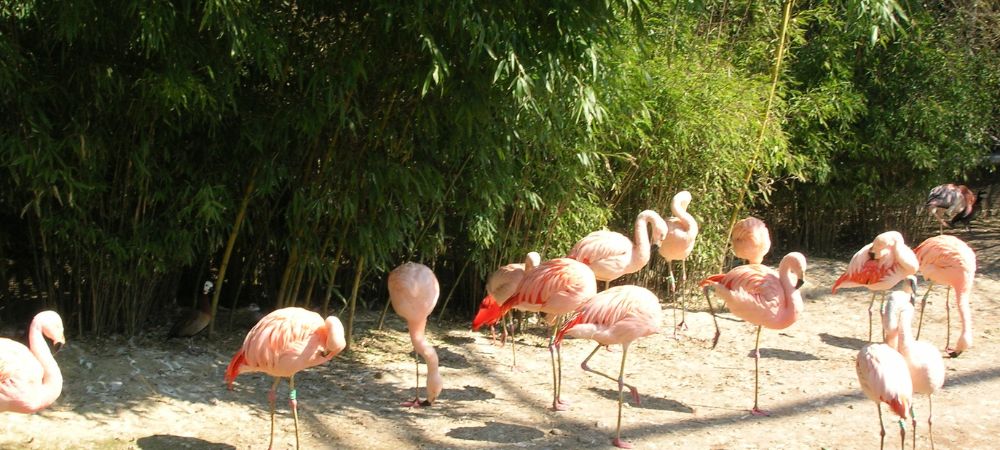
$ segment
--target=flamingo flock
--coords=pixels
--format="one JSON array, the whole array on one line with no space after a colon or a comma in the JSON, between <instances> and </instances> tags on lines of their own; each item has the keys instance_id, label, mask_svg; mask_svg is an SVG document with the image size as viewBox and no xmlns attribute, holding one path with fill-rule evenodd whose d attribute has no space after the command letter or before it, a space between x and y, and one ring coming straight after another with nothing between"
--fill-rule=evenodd
<instances>
[{"instance_id":1,"label":"flamingo flock","mask_svg":"<svg viewBox=\"0 0 1000 450\"><path fill-rule=\"evenodd\" d=\"M651 209L637 214L632 239L611 230L594 231L576 243L565 257L542 261L539 253L528 252L523 263L503 265L486 282L486 294L471 328L499 323L511 309L543 313L550 328L548 347L552 372L552 412L569 411L569 402L562 397L562 347L567 337L592 340L597 344L580 365L581 370L617 383L617 419L612 445L630 449L633 444L622 439L624 392L626 386L635 405L642 405L637 386L626 382L626 359L631 343L663 332L662 307L655 288L627 284L610 287L611 282L641 270L650 262L654 245L669 265L664 289L674 298L677 289L671 262L682 261L681 282L687 277L685 260L693 253L699 224L687 210L693 198L687 190L674 195L668 220ZM932 449L933 440L930 396L944 387L946 369L939 349L919 338L927 296L933 284L945 284L949 289L945 303L948 307L952 288L963 327L957 343L951 348L950 327L945 349L954 358L972 347L971 291L976 268L975 252L959 238L949 235L934 236L910 250L900 232L886 231L857 251L831 291L861 286L872 292L869 308L869 339L871 343L875 293L882 292L888 298L879 309L884 340L863 346L855 357L856 375L863 394L877 405L882 448L885 435L881 404L899 417L901 445L905 445L907 420L914 431L914 447L917 425L913 395L928 395L927 422ZM734 224L730 237L735 257L748 261L724 273L708 276L700 282L715 328L710 348L716 348L721 332L710 293L723 300L731 315L755 327L753 416L769 416L758 402L761 388L760 339L762 328L781 330L793 326L804 313L802 293L807 265L805 254L790 251L781 259L776 270L762 263L771 246L769 229L759 218L749 217ZM268 393L271 423L269 448L274 448L276 396L281 380L287 377L289 403L294 422L296 449L299 445L298 401L294 375L303 370L327 363L347 347L343 325L335 315L324 318L308 309L292 307L275 310L262 318L250 331L225 370L224 380L230 391L238 375L258 371L274 378ZM64 379L45 339L53 341L56 351L66 342L60 316L51 310L37 314L29 327L29 346L0 338L0 412L36 413L58 399ZM416 359L415 396L401 405L412 409L436 406L445 386L437 353L427 338L427 321L440 296L440 285L431 267L409 261L393 269L387 277L389 303L406 323ZM616 376L588 365L599 349L621 345L621 360ZM190 327L177 325L170 335L190 336L203 329L205 311L194 311ZM917 292L917 273L930 282L922 301L916 334L912 330ZM426 363L425 396L420 398L420 359ZM598 292L597 281L604 281L604 289ZM683 319L672 331L687 323ZM503 344L508 327L503 326Z\"/></svg>"}]
</instances>

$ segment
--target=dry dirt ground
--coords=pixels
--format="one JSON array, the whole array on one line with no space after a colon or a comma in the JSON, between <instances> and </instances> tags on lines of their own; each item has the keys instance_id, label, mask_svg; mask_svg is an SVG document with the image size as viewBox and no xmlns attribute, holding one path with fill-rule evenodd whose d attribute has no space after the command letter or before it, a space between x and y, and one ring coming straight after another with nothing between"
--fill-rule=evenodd
<instances>
[{"instance_id":1,"label":"dry dirt ground","mask_svg":"<svg viewBox=\"0 0 1000 450\"><path fill-rule=\"evenodd\" d=\"M704 312L689 314L690 329L678 340L655 334L630 347L626 378L640 389L642 405L628 404L624 410L623 436L640 448L877 448L879 428L874 404L863 397L855 375L854 358L867 336L868 293L854 288L832 296L829 289L847 261L812 258L806 276L804 314L794 326L780 332L764 330L761 345L761 407L774 413L769 417L751 417L754 327L727 314L721 314L722 337L716 350L707 349L712 332L710 317ZM589 341L571 340L564 342L563 396L573 402L570 411L550 412L550 364L541 326L519 335L518 371L512 371L510 349L492 346L488 335L467 331L467 323L431 324L430 336L440 355L446 388L439 402L430 408L405 409L398 402L412 396L414 365L404 324L393 317L384 331L374 331L375 316L361 317L362 330L352 352L298 375L302 448L609 448L616 420L616 383L581 371L578 364L594 346ZM62 395L49 409L34 415L0 414L0 448L70 449L264 449L268 443L269 420L266 393L272 381L259 373L240 376L233 391L225 390L222 373L242 339L242 332L167 342L154 332L141 337L75 340L56 357L66 378ZM975 340L973 347L958 359L948 359L945 389L934 397L934 432L937 448L996 448L1000 425L1000 219L977 223L973 233L957 232L976 249L980 268L973 297ZM945 347L944 289L936 288L931 294L922 339ZM294 428L286 400L279 402L275 442L276 449L294 448ZM619 369L620 349L600 350L591 365L613 374ZM926 397L916 400L918 419L917 447L929 448ZM898 428L886 413L887 448L899 448ZM665 307L664 328L670 330L672 308ZM278 398L287 398L287 385L283 384ZM960 325L952 323L954 340Z\"/></svg>"}]
</instances>

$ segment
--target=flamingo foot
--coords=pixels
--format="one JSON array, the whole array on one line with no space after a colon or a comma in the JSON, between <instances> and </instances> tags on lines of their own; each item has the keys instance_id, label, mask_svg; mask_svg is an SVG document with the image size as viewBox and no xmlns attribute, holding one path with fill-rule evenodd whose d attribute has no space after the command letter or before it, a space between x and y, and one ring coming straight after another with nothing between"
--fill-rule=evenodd
<instances>
[{"instance_id":1,"label":"flamingo foot","mask_svg":"<svg viewBox=\"0 0 1000 450\"><path fill-rule=\"evenodd\" d=\"M419 397L417 397L413 400L401 403L401 406L412 408L419 408L423 406L428 406L431 404L426 401L421 401Z\"/></svg>"},{"instance_id":2,"label":"flamingo foot","mask_svg":"<svg viewBox=\"0 0 1000 450\"><path fill-rule=\"evenodd\" d=\"M767 411L759 409L756 405L750 411L753 416L759 416L768 417L772 414L771 413Z\"/></svg>"},{"instance_id":3,"label":"flamingo foot","mask_svg":"<svg viewBox=\"0 0 1000 450\"><path fill-rule=\"evenodd\" d=\"M633 444L630 443L625 441L620 438L615 438L612 442L613 445L619 448L628 449L629 449L633 448Z\"/></svg>"},{"instance_id":4,"label":"flamingo foot","mask_svg":"<svg viewBox=\"0 0 1000 450\"><path fill-rule=\"evenodd\" d=\"M641 400L639 394L638 389L634 387L631 387L630 389L634 402L637 406L641 405Z\"/></svg>"},{"instance_id":5,"label":"flamingo foot","mask_svg":"<svg viewBox=\"0 0 1000 450\"><path fill-rule=\"evenodd\" d=\"M959 357L962 353L964 351L959 351L952 348L947 348L946 351L947 352L949 357L951 358L955 358Z\"/></svg>"},{"instance_id":6,"label":"flamingo foot","mask_svg":"<svg viewBox=\"0 0 1000 450\"><path fill-rule=\"evenodd\" d=\"M565 411L569 410L569 406L563 402L559 401L560 402L554 402L552 407L551 410L556 411Z\"/></svg>"}]
</instances>

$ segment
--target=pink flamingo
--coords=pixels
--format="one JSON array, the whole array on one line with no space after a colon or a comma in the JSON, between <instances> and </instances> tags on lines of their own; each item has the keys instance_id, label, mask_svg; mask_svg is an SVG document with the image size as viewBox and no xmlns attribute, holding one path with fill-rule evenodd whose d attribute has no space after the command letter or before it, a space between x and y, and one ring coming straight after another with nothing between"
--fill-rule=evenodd
<instances>
[{"instance_id":1,"label":"pink flamingo","mask_svg":"<svg viewBox=\"0 0 1000 450\"><path fill-rule=\"evenodd\" d=\"M596 294L596 279L592 270L584 263L568 258L557 258L540 263L538 267L526 272L515 293L497 310L493 310L482 318L485 322L494 321L510 310L516 308L522 310L546 313L548 323L553 326L549 349L553 372L553 409L559 411L566 409L566 404L560 398L561 376L561 355L559 347L554 345L559 316L575 311L582 304Z\"/></svg>"},{"instance_id":2,"label":"pink flamingo","mask_svg":"<svg viewBox=\"0 0 1000 450\"><path fill-rule=\"evenodd\" d=\"M659 214L651 210L644 210L637 216L634 227L634 240L630 240L620 233L604 230L592 232L575 244L566 257L582 262L591 268L597 280L604 281L606 290L610 282L624 275L641 270L649 262L651 243L659 243L667 233L667 224ZM650 240L648 228L651 224L653 236Z\"/></svg>"},{"instance_id":3,"label":"pink flamingo","mask_svg":"<svg viewBox=\"0 0 1000 450\"><path fill-rule=\"evenodd\" d=\"M875 291L887 291L908 276L916 273L919 263L915 254L905 243L901 233L894 231L889 231L878 235L873 242L861 248L852 258L844 274L839 277L832 287L832 293L836 294L838 288L865 287L872 291L869 307L869 341L872 341L872 320Z\"/></svg>"},{"instance_id":4,"label":"pink flamingo","mask_svg":"<svg viewBox=\"0 0 1000 450\"><path fill-rule=\"evenodd\" d=\"M667 232L659 247L658 253L667 261L672 302L676 303L676 281L673 273L672 262L680 259L682 266L682 283L686 282L686 260L692 252L699 229L697 221L687 210L692 198L691 192L685 191L680 191L671 200L671 212L673 216L667 219ZM677 327L686 328L685 322L686 314L686 302L682 297L682 321L678 324L676 320L676 310L674 316L675 334Z\"/></svg>"},{"instance_id":5,"label":"pink flamingo","mask_svg":"<svg viewBox=\"0 0 1000 450\"><path fill-rule=\"evenodd\" d=\"M784 329L794 324L802 311L803 305L801 295L798 289L802 286L807 265L805 257L801 253L793 252L786 255L781 261L777 272L766 266L759 264L739 265L727 273L710 276L701 282L716 328L712 348L717 344L720 333L708 292L713 286L716 294L724 299L731 312L742 319L758 326L754 353L755 361L755 382L754 405L750 412L754 415L770 415L758 407L759 375L759 344L761 328Z\"/></svg>"},{"instance_id":6,"label":"pink flamingo","mask_svg":"<svg viewBox=\"0 0 1000 450\"><path fill-rule=\"evenodd\" d=\"M946 292L947 331L946 348L951 357L956 357L972 345L973 338L972 329L972 319L970 303L974 277L977 268L975 252L962 240L950 235L939 235L925 240L914 250L918 260L920 273L932 282L925 292L921 302L920 318L918 325L917 338L919 339L924 309L928 295L934 283L947 285L949 289L954 288L956 295L956 301L962 324L962 331L955 348L950 348L950 315L949 292Z\"/></svg>"},{"instance_id":7,"label":"pink flamingo","mask_svg":"<svg viewBox=\"0 0 1000 450\"><path fill-rule=\"evenodd\" d=\"M49 406L60 396L63 379L60 370L45 341L45 336L53 341L53 347L57 352L65 343L64 328L60 317L55 311L43 311L34 316L28 331L30 349L19 342L0 337L0 413L5 411L28 414L39 411Z\"/></svg>"},{"instance_id":8,"label":"pink flamingo","mask_svg":"<svg viewBox=\"0 0 1000 450\"><path fill-rule=\"evenodd\" d=\"M867 345L860 350L856 358L856 370L859 382L866 397L876 403L880 425L880 449L884 449L885 430L882 418L881 403L886 403L895 414L901 418L900 426L901 448L905 446L905 421L909 416L912 401L913 387L906 361L901 354L887 344L881 343Z\"/></svg>"},{"instance_id":9,"label":"pink flamingo","mask_svg":"<svg viewBox=\"0 0 1000 450\"><path fill-rule=\"evenodd\" d=\"M639 404L639 396L637 388L624 382L625 359L628 347L634 340L660 332L661 310L657 296L645 288L627 285L608 289L597 294L581 306L557 334L554 345L559 346L565 334L575 337L591 339L597 342L597 346L580 365L582 369L596 374L617 382L619 391L617 427L613 444L620 448L632 448L631 444L620 439L623 396L623 387L628 386L635 401ZM602 346L606 346L621 344L623 348L619 376L615 378L602 372L590 368L587 363Z\"/></svg>"},{"instance_id":10,"label":"pink flamingo","mask_svg":"<svg viewBox=\"0 0 1000 450\"><path fill-rule=\"evenodd\" d=\"M734 255L738 258L747 260L751 264L761 264L765 255L767 254L771 246L771 242L768 229L765 223L760 219L753 217L748 217L735 223L732 230L731 235L732 246Z\"/></svg>"},{"instance_id":11,"label":"pink flamingo","mask_svg":"<svg viewBox=\"0 0 1000 450\"><path fill-rule=\"evenodd\" d=\"M282 378L289 378L289 398L295 424L296 449L299 445L296 392L294 381L295 374L304 369L326 363L343 350L346 345L343 326L338 318L330 316L324 320L319 314L302 308L289 307L276 310L263 317L248 333L240 350L235 354L225 372L225 380L229 389L239 374L250 372L263 372L275 378L268 395L271 411L271 433L268 449L273 448L276 390Z\"/></svg>"},{"instance_id":12,"label":"pink flamingo","mask_svg":"<svg viewBox=\"0 0 1000 450\"><path fill-rule=\"evenodd\" d=\"M440 291L439 283L430 268L419 263L407 262L394 269L388 276L388 289L391 303L395 312L406 321L415 354L423 357L427 365L427 400L421 401L419 395L419 358L417 358L416 381L416 395L414 400L405 402L404 406L412 407L431 406L443 389L443 381L439 371L439 361L434 347L426 342L425 335L427 319L436 304Z\"/></svg>"},{"instance_id":13,"label":"pink flamingo","mask_svg":"<svg viewBox=\"0 0 1000 450\"><path fill-rule=\"evenodd\" d=\"M913 394L926 394L928 398L928 429L932 450L934 446L932 428L932 394L943 386L945 379L945 368L940 352L932 345L926 342L916 340L913 336L911 328L914 312L912 303L913 298L911 293L900 291L891 291L882 314L883 318L883 325L886 329L887 344L901 353L907 364L912 382ZM916 417L911 408L912 423L914 432L914 446L916 438Z\"/></svg>"}]
</instances>

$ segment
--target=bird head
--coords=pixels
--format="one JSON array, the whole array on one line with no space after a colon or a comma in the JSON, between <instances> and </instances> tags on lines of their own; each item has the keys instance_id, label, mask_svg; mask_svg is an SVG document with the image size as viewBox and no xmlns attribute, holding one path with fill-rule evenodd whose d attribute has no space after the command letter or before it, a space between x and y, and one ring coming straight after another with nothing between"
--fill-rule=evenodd
<instances>
[{"instance_id":1,"label":"bird head","mask_svg":"<svg viewBox=\"0 0 1000 450\"><path fill-rule=\"evenodd\" d=\"M214 283L211 281L206 281L203 287L203 293L206 295L210 293L214 286Z\"/></svg>"},{"instance_id":2,"label":"bird head","mask_svg":"<svg viewBox=\"0 0 1000 450\"><path fill-rule=\"evenodd\" d=\"M32 327L39 326L43 335L53 341L53 349L56 353L65 345L66 341L64 334L64 327L60 316L55 311L47 310L37 314L32 322Z\"/></svg>"},{"instance_id":3,"label":"bird head","mask_svg":"<svg viewBox=\"0 0 1000 450\"><path fill-rule=\"evenodd\" d=\"M426 383L427 385L427 398L423 405L424 406L429 406L433 404L443 390L443 380L440 374L436 373L432 376L429 375Z\"/></svg>"},{"instance_id":4,"label":"bird head","mask_svg":"<svg viewBox=\"0 0 1000 450\"><path fill-rule=\"evenodd\" d=\"M881 234L876 237L869 252L869 258L879 260L887 256L896 246L896 245L904 242L902 235L898 232L894 231L889 231Z\"/></svg>"},{"instance_id":5,"label":"bird head","mask_svg":"<svg viewBox=\"0 0 1000 450\"><path fill-rule=\"evenodd\" d=\"M325 323L327 332L327 338L325 343L326 351L335 355L340 353L346 346L345 333L344 328L340 320L334 316L330 316L325 319Z\"/></svg>"}]
</instances>

